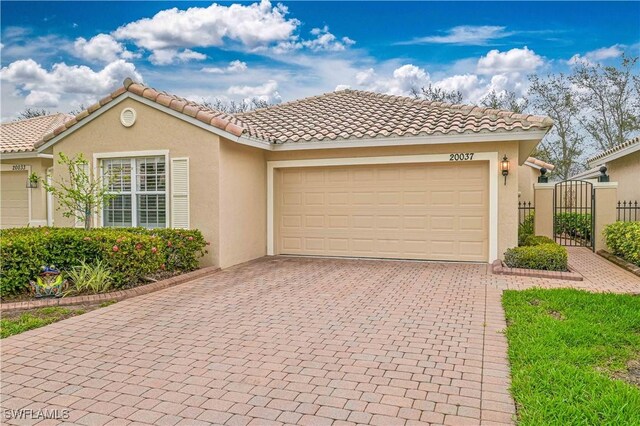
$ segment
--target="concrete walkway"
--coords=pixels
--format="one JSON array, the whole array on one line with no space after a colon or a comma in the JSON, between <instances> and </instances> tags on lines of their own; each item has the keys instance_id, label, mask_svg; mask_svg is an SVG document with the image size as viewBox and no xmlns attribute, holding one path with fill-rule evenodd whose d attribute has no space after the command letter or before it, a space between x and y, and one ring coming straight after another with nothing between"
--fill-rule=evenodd
<instances>
[{"instance_id":1,"label":"concrete walkway","mask_svg":"<svg viewBox=\"0 0 640 426\"><path fill-rule=\"evenodd\" d=\"M508 392L509 374L504 316L500 301L503 288L572 286L601 291L639 291L640 280L584 249L571 249L571 265L589 279L575 282L491 275L487 264L468 264L271 257L230 269L169 289L133 299L2 340L1 401L4 424L41 424L123 425L127 424L192 425L298 424L311 425L513 424L515 406ZM15 415L33 416L58 413L58 419L17 419Z\"/></svg>"}]
</instances>

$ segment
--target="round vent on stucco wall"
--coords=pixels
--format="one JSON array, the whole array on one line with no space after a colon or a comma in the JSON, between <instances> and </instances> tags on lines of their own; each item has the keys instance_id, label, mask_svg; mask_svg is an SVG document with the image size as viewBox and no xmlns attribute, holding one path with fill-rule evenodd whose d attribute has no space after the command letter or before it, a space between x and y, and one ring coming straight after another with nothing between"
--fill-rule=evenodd
<instances>
[{"instance_id":1,"label":"round vent on stucco wall","mask_svg":"<svg viewBox=\"0 0 640 426\"><path fill-rule=\"evenodd\" d=\"M124 109L123 109L120 115L120 120L123 126L128 127L130 127L135 123L136 119L136 111L132 108L126 108Z\"/></svg>"}]
</instances>

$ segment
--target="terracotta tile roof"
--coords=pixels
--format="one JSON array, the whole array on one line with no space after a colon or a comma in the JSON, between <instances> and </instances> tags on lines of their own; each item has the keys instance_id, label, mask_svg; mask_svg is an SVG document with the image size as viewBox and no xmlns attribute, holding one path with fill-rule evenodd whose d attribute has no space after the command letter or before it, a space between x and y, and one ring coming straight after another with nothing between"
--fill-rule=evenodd
<instances>
[{"instance_id":1,"label":"terracotta tile roof","mask_svg":"<svg viewBox=\"0 0 640 426\"><path fill-rule=\"evenodd\" d=\"M608 156L616 152L628 147L636 144L640 144L640 137L635 137L635 138L628 140L609 149L601 152L591 157L586 162L591 163L598 160Z\"/></svg>"},{"instance_id":2,"label":"terracotta tile roof","mask_svg":"<svg viewBox=\"0 0 640 426\"><path fill-rule=\"evenodd\" d=\"M555 166L551 164L538 159L534 157L528 157L526 161L527 162L534 164L542 168L544 168L550 171L554 170Z\"/></svg>"},{"instance_id":3,"label":"terracotta tile roof","mask_svg":"<svg viewBox=\"0 0 640 426\"><path fill-rule=\"evenodd\" d=\"M37 147L75 125L105 105L127 92L141 96L159 104L235 135L272 143L277 143L406 136L482 133L517 130L548 130L554 122L549 118L472 106L456 105L418 100L412 98L351 90L340 91L294 101L245 113L231 115L174 95L151 88L127 78L123 86L43 137Z\"/></svg>"},{"instance_id":4,"label":"terracotta tile roof","mask_svg":"<svg viewBox=\"0 0 640 426\"><path fill-rule=\"evenodd\" d=\"M43 136L72 118L72 116L67 114L59 113L57 114L42 116L11 122L3 123L0 126L0 153L7 153L29 152L35 150L35 143L39 141Z\"/></svg>"},{"instance_id":5,"label":"terracotta tile roof","mask_svg":"<svg viewBox=\"0 0 640 426\"><path fill-rule=\"evenodd\" d=\"M50 140L64 131L72 127L123 94L129 92L143 97L178 112L185 114L202 122L228 132L236 136L240 136L244 133L249 133L249 129L239 119L220 111L212 109L187 99L151 88L127 78L124 82L123 86L81 112L73 118L44 136L35 146L38 147ZM259 139L267 139L267 135L258 130L252 129L250 133Z\"/></svg>"},{"instance_id":6,"label":"terracotta tile roof","mask_svg":"<svg viewBox=\"0 0 640 426\"><path fill-rule=\"evenodd\" d=\"M473 106L457 105L413 99L413 98L353 90L343 90L234 115L249 127L249 135L256 137L260 136L251 132L255 130L271 135L275 143L321 141L341 139L359 139L381 137L482 133L516 130L548 130L554 122L549 118Z\"/></svg>"}]
</instances>

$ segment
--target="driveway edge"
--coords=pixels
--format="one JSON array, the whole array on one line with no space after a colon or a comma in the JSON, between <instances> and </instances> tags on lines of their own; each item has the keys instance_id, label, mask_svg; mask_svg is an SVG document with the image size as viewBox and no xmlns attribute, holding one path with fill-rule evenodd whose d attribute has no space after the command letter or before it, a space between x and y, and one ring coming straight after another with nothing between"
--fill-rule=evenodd
<instances>
[{"instance_id":1,"label":"driveway edge","mask_svg":"<svg viewBox=\"0 0 640 426\"><path fill-rule=\"evenodd\" d=\"M120 301L172 287L220 271L219 267L207 267L176 276L152 283L128 289L99 294L61 298L29 300L17 302L0 303L0 312L8 312L55 306L69 306L83 304L89 304L110 301Z\"/></svg>"},{"instance_id":2,"label":"driveway edge","mask_svg":"<svg viewBox=\"0 0 640 426\"><path fill-rule=\"evenodd\" d=\"M498 259L492 263L491 268L493 274L500 275L508 275L529 277L567 280L576 281L583 281L584 277L580 274L570 269L568 272L551 271L520 268L511 268L504 265L502 261Z\"/></svg>"}]
</instances>

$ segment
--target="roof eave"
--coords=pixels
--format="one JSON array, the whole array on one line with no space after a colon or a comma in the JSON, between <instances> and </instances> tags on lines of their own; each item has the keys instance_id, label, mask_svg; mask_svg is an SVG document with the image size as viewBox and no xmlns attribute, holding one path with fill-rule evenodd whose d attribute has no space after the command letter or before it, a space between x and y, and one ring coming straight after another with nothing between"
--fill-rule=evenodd
<instances>
[{"instance_id":1,"label":"roof eave","mask_svg":"<svg viewBox=\"0 0 640 426\"><path fill-rule=\"evenodd\" d=\"M537 145L550 129L537 129L535 130L510 130L476 133L462 133L438 135L404 136L391 137L361 138L336 139L328 141L303 141L299 142L287 141L272 145L272 151L285 151L319 149L348 148L411 145L433 145L467 143L505 142L512 141ZM523 164L528 157L529 151L525 148L519 156L519 164Z\"/></svg>"},{"instance_id":2,"label":"roof eave","mask_svg":"<svg viewBox=\"0 0 640 426\"><path fill-rule=\"evenodd\" d=\"M44 158L48 159L52 158L52 156L34 151L22 151L18 152L6 152L0 153L0 157L2 160L19 159L40 158Z\"/></svg>"},{"instance_id":3,"label":"roof eave","mask_svg":"<svg viewBox=\"0 0 640 426\"><path fill-rule=\"evenodd\" d=\"M159 104L158 103L131 92L126 91L91 113L87 115L75 124L48 140L36 147L37 152L45 152L58 142L84 126L127 99L132 99L173 116L217 135L233 141L262 148L269 146L269 143L250 138L242 135L238 136L214 126L205 123L190 116Z\"/></svg>"},{"instance_id":4,"label":"roof eave","mask_svg":"<svg viewBox=\"0 0 640 426\"><path fill-rule=\"evenodd\" d=\"M596 156L591 158L587 160L587 164L588 164L590 168L615 160L635 152L640 151L640 142L638 142L616 151L607 155L601 156Z\"/></svg>"}]
</instances>

